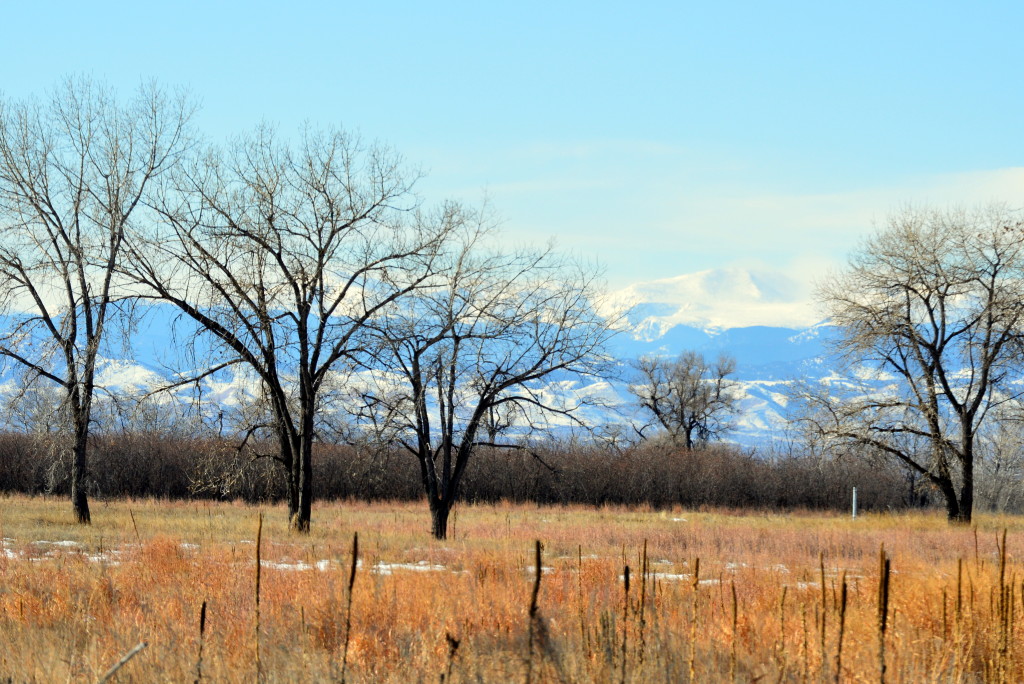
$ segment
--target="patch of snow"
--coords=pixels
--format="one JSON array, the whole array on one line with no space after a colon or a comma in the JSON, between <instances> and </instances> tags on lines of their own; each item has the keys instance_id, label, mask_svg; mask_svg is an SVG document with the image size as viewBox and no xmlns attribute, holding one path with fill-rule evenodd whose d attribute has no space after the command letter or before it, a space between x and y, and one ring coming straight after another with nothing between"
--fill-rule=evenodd
<instances>
[{"instance_id":1,"label":"patch of snow","mask_svg":"<svg viewBox=\"0 0 1024 684\"><path fill-rule=\"evenodd\" d=\"M397 570L420 572L435 572L447 570L447 566L432 564L425 560L414 563L388 563L380 562L373 566L372 572L379 575L391 575Z\"/></svg>"},{"instance_id":2,"label":"patch of snow","mask_svg":"<svg viewBox=\"0 0 1024 684\"><path fill-rule=\"evenodd\" d=\"M312 564L302 561L277 561L279 562L261 560L261 567L285 571L305 571L315 569L322 572L328 570L332 565L332 561L324 559L325 560L319 560ZM359 563L357 560L357 568Z\"/></svg>"}]
</instances>

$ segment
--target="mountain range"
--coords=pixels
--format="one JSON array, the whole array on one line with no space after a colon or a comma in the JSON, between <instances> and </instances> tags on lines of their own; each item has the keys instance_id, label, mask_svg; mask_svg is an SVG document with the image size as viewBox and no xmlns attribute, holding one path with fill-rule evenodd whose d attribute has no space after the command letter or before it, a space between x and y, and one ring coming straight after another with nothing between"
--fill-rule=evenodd
<instances>
[{"instance_id":1,"label":"mountain range","mask_svg":"<svg viewBox=\"0 0 1024 684\"><path fill-rule=\"evenodd\" d=\"M612 408L587 411L586 420L593 423L629 421L635 414L628 389L628 368L631 361L643 355L676 356L689 349L713 358L724 352L737 359L733 379L740 394L740 412L727 439L743 445L758 446L786 435L787 388L797 379L817 380L834 372L826 344L834 333L832 327L820 320L799 282L782 273L734 268L722 268L635 284L611 294L608 306L621 313L621 333L614 338L609 349L623 371L619 378L581 386L576 383L552 382L549 391L597 395ZM156 386L172 375L169 369L189 364L178 355L181 347L172 312L166 309L147 319L132 340L130 349L108 349L99 369L99 383L112 391L119 389L138 391ZM245 373L221 374L207 382L204 391L208 399L227 405L252 392L254 385ZM0 380L0 395L15 391L16 379L10 364ZM188 332L184 325L181 336Z\"/></svg>"}]
</instances>

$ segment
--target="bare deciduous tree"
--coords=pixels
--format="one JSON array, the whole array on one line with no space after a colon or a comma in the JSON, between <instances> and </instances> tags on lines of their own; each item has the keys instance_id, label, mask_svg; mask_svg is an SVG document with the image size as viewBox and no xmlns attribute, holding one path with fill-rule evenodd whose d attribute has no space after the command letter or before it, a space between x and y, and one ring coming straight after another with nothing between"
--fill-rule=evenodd
<instances>
[{"instance_id":1,"label":"bare deciduous tree","mask_svg":"<svg viewBox=\"0 0 1024 684\"><path fill-rule=\"evenodd\" d=\"M184 97L171 98L153 86L142 87L132 101L122 107L108 90L86 80L70 79L52 93L47 103L0 101L0 260L0 307L9 318L9 326L0 336L0 355L24 368L30 383L40 379L54 383L62 395L71 453L70 488L75 517L80 524L91 522L86 487L88 472L87 446L96 384L96 361L107 331L120 314L116 266L121 256L125 233L141 209L144 195L155 178L174 165L186 144L186 127L192 111Z\"/></svg>"},{"instance_id":2,"label":"bare deciduous tree","mask_svg":"<svg viewBox=\"0 0 1024 684\"><path fill-rule=\"evenodd\" d=\"M867 369L868 382L844 391L837 385L806 397L811 409L804 420L819 436L865 446L894 458L926 478L943 494L949 521L970 523L974 504L975 466L979 433L1001 405L1018 399L1024 316L1024 227L1018 214L998 206L972 211L907 210L895 215L851 257L848 267L825 282L819 294L839 332L837 347L852 369Z\"/></svg>"},{"instance_id":3,"label":"bare deciduous tree","mask_svg":"<svg viewBox=\"0 0 1024 684\"><path fill-rule=\"evenodd\" d=\"M482 448L522 448L509 433L546 428L553 417L572 424L588 399L571 391L580 381L602 375L608 360L602 348L613 333L612 323L594 311L600 293L593 269L560 257L548 250L501 253L486 248L494 236L478 219L468 218L456 222L465 229L458 240L450 240L428 288L392 307L371 325L378 350L373 364L387 372L372 374L373 380L362 396L366 410L386 432L386 438L402 446L417 459L431 514L433 536L445 539L450 512L459 495L459 485L469 461Z\"/></svg>"},{"instance_id":4,"label":"bare deciduous tree","mask_svg":"<svg viewBox=\"0 0 1024 684\"><path fill-rule=\"evenodd\" d=\"M384 147L366 145L343 132L319 133L306 130L295 148L278 142L272 130L264 127L225 154L213 150L177 175L156 206L163 219L156 230L135 237L131 252L131 275L157 299L173 304L197 326L199 338L220 356L206 368L185 378L189 383L227 366L245 364L258 378L273 421L267 427L279 443L278 459L287 473L291 524L299 531L309 530L313 489L312 446L316 436L316 415L322 390L338 363L358 351L360 328L388 304L417 288L432 270L431 260L449 227L424 220L411 189L415 179L404 172L398 156Z\"/></svg>"},{"instance_id":5,"label":"bare deciduous tree","mask_svg":"<svg viewBox=\"0 0 1024 684\"><path fill-rule=\"evenodd\" d=\"M707 361L701 353L686 350L676 359L653 356L642 357L635 362L634 367L639 376L638 381L630 385L630 391L637 399L641 408L650 416L651 422L639 430L641 437L645 437L644 430L653 426L663 431L673 443L691 450L696 446L721 437L731 427L729 421L738 411L738 396L733 382L729 378L735 371L735 359L723 354L714 363Z\"/></svg>"}]
</instances>

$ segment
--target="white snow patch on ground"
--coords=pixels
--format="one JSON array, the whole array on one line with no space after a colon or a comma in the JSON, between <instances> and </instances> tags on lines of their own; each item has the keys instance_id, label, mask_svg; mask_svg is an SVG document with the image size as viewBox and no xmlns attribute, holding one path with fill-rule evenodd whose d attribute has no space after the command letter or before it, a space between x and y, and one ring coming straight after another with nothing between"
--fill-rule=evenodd
<instances>
[{"instance_id":1,"label":"white snow patch on ground","mask_svg":"<svg viewBox=\"0 0 1024 684\"><path fill-rule=\"evenodd\" d=\"M373 566L372 572L381 575L391 575L396 571L433 572L444 571L448 569L445 565L432 564L425 560L414 563L388 563L380 562Z\"/></svg>"},{"instance_id":2,"label":"white snow patch on ground","mask_svg":"<svg viewBox=\"0 0 1024 684\"><path fill-rule=\"evenodd\" d=\"M676 582L692 582L692 574L686 573L661 573L656 572L648 574L649 577L657 581ZM698 584L704 586L717 586L722 582L718 579L711 578L698 580ZM624 581L624 576L620 574L620 581Z\"/></svg>"},{"instance_id":3,"label":"white snow patch on ground","mask_svg":"<svg viewBox=\"0 0 1024 684\"><path fill-rule=\"evenodd\" d=\"M315 569L322 572L328 570L333 564L331 560L323 559L311 564L304 561L280 561L278 562L261 560L261 567L285 571L303 571Z\"/></svg>"}]
</instances>

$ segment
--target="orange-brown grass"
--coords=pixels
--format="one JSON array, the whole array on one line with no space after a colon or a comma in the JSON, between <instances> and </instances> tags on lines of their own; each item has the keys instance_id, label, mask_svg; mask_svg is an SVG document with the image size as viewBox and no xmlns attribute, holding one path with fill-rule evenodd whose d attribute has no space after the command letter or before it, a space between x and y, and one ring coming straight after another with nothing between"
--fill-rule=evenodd
<instances>
[{"instance_id":1,"label":"orange-brown grass","mask_svg":"<svg viewBox=\"0 0 1024 684\"><path fill-rule=\"evenodd\" d=\"M264 681L340 680L347 639L346 681L526 681L679 681L876 681L880 679L878 593L882 545L892 567L885 641L886 682L1024 680L1024 636L1016 618L1024 613L1024 567L1018 561L1024 524L1021 518L980 516L976 527L950 527L939 513L845 517L815 514L766 515L737 511L671 511L519 505L461 505L453 517L447 542L431 539L426 505L339 503L318 506L309 536L289 533L284 508L266 508L262 533L259 635L260 663ZM95 681L140 641L149 645L116 673L117 681L194 681L197 677L200 607L207 602L201 677L212 682L256 680L255 548L258 508L237 504L124 501L97 504L92 527L75 526L64 500L10 496L0 500L0 681ZM534 539L543 541L543 572L533 625L528 614L535 573ZM353 531L359 534L359 563L352 594L350 635L345 632ZM844 624L840 672L836 672L841 612ZM849 589L845 613L840 601L844 573Z\"/></svg>"}]
</instances>

